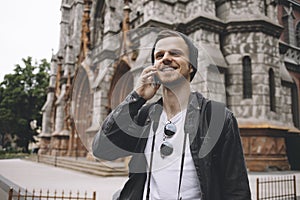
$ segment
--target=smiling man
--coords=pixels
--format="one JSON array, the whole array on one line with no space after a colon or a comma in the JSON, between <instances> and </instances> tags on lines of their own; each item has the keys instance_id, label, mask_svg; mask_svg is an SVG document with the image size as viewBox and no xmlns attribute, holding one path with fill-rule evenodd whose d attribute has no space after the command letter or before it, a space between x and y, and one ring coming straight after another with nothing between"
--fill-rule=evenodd
<instances>
[{"instance_id":1,"label":"smiling man","mask_svg":"<svg viewBox=\"0 0 300 200\"><path fill-rule=\"evenodd\" d=\"M231 200L240 199L247 200L251 199L247 174L239 132L236 120L231 112L219 103L216 103L205 98L199 92L191 92L190 85L197 71L198 50L186 35L178 32L165 30L159 33L152 51L152 65L143 70L134 90L105 120L100 131L96 135L93 142L93 154L97 157L110 160L126 156L133 156L129 165L129 179L116 199L128 199L132 200L151 199L177 200L181 199L190 200ZM154 97L160 87L162 87L162 98L157 102L146 105L146 102ZM209 131L210 127L220 127L219 131ZM215 116L223 116L222 120L218 120ZM213 106L217 104L218 110ZM208 151L203 154L203 149Z\"/></svg>"}]
</instances>

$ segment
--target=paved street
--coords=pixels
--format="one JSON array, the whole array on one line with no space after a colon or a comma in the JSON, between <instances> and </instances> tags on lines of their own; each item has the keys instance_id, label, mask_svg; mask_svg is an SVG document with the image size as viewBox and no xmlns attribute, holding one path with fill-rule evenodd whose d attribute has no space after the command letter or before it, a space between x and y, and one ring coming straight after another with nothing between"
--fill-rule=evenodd
<instances>
[{"instance_id":1,"label":"paved street","mask_svg":"<svg viewBox=\"0 0 300 200\"><path fill-rule=\"evenodd\" d=\"M91 197L92 192L96 190L97 200L111 200L112 194L122 186L128 177L104 177L96 176L62 168L58 168L53 166L20 159L10 159L8 160L0 160L0 200L6 200L8 195L4 193L8 190L8 185L12 186L16 188L20 187L25 189L26 187L30 192L34 189L39 190L41 189L46 191L48 189L51 191L57 190L59 193L63 189L67 194L70 190L74 192L80 191L80 193L86 191ZM256 178L259 177L273 176L290 175L295 174L297 181L297 194L300 195L300 171L284 171L286 172L249 173L249 177L252 194L252 199L255 200L256 190L255 186Z\"/></svg>"}]
</instances>

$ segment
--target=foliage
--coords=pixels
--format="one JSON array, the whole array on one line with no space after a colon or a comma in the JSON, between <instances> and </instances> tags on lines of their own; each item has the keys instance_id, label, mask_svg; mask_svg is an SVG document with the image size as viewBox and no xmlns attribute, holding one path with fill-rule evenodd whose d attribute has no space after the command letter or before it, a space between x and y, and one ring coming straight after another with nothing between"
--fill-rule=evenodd
<instances>
[{"instance_id":1,"label":"foliage","mask_svg":"<svg viewBox=\"0 0 300 200\"><path fill-rule=\"evenodd\" d=\"M24 158L29 156L31 154L21 152L13 151L6 151L0 150L0 159L7 159L20 158Z\"/></svg>"},{"instance_id":2,"label":"foliage","mask_svg":"<svg viewBox=\"0 0 300 200\"><path fill-rule=\"evenodd\" d=\"M2 144L5 146L10 144L5 144L5 139L9 134L11 139L17 136L17 147L21 147L24 152L28 152L28 143L33 140L33 135L37 135L36 130L32 130L29 123L33 120L37 120L38 127L41 124L42 118L40 111L46 99L46 89L48 85L50 64L44 59L38 64L33 65L31 56L26 59L22 59L24 66L17 64L14 69L14 73L5 75L3 82L0 85L0 133L2 137Z\"/></svg>"}]
</instances>

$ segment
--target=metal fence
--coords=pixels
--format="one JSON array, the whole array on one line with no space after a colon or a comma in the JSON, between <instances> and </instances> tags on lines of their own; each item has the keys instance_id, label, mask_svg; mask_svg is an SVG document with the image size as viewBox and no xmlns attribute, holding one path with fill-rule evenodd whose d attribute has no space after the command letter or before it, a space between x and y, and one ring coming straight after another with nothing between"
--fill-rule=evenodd
<instances>
[{"instance_id":1,"label":"metal fence","mask_svg":"<svg viewBox=\"0 0 300 200\"><path fill-rule=\"evenodd\" d=\"M53 192L53 193L48 190L45 192L44 192L41 190L37 191L33 190L34 191L30 192L27 190L21 192L21 190L16 191L15 192L13 188L10 188L8 198L8 200L22 200L26 199L39 200L96 200L96 192L94 191L91 196L92 197L88 197L87 192L83 193L85 194L81 194L78 192L72 193L71 191L65 193L63 190L60 194L56 191Z\"/></svg>"},{"instance_id":2,"label":"metal fence","mask_svg":"<svg viewBox=\"0 0 300 200\"><path fill-rule=\"evenodd\" d=\"M296 190L296 177L294 176L281 176L279 177L274 177L258 178L256 179L257 193L257 200L263 200L270 199L277 200L281 199L290 200L294 199L295 200L297 199Z\"/></svg>"}]
</instances>

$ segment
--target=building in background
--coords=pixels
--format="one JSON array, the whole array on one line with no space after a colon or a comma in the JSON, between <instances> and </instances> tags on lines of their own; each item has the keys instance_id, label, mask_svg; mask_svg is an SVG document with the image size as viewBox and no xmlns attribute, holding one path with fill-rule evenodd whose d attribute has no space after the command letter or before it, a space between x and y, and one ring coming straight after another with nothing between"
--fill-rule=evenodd
<instances>
[{"instance_id":1,"label":"building in background","mask_svg":"<svg viewBox=\"0 0 300 200\"><path fill-rule=\"evenodd\" d=\"M248 169L254 171L277 169L283 170L300 168L300 163L293 161L298 155L292 152L299 151L299 123L300 21L300 0L144 0L140 1L136 0L63 0L61 8L62 15L59 51L52 57L50 82L47 99L43 109L43 121L39 154L67 156L87 156L91 142L101 123L112 109L119 103L134 86L135 81L145 65L150 63L151 43L158 28L166 28L180 31L192 38L196 45L201 46L211 58L203 62L205 55L200 55L201 76L195 77L192 87L213 99L224 102L234 113L238 121ZM122 35L122 30L128 33Z\"/></svg>"},{"instance_id":2,"label":"building in background","mask_svg":"<svg viewBox=\"0 0 300 200\"><path fill-rule=\"evenodd\" d=\"M300 1L280 0L278 8L278 21L280 25L284 27L284 29L280 37L279 46L280 55L285 67L288 71L293 81L287 85L290 89L292 115L292 119L294 126L298 129L300 128L299 103L300 95L300 58ZM292 169L300 169L300 154L298 153L300 150L300 141L299 134L292 134L286 138L287 150L289 157L290 164ZM298 132L297 130L292 132Z\"/></svg>"}]
</instances>

